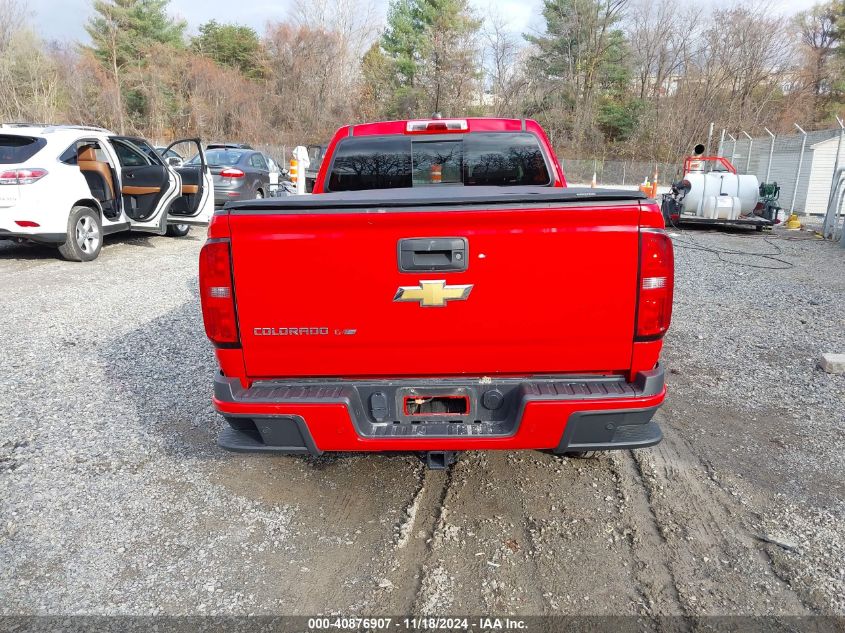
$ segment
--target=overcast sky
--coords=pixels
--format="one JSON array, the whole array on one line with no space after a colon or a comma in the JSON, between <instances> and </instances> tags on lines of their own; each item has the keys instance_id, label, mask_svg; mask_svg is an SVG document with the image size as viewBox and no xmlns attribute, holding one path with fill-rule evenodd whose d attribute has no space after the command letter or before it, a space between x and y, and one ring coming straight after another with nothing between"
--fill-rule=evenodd
<instances>
[{"instance_id":1,"label":"overcast sky","mask_svg":"<svg viewBox=\"0 0 845 633\"><path fill-rule=\"evenodd\" d=\"M171 0L170 7L171 13L187 20L192 33L201 24L211 19L221 22L235 22L253 27L261 33L267 22L283 19L294 0L263 0L236 2L229 0ZM66 42L86 39L84 24L92 11L90 0L29 0L28 5L33 12L32 22L40 34L47 39ZM488 15L491 9L507 20L513 32L520 33L532 28L537 28L543 23L539 12L543 0L470 0L482 15ZM813 5L816 0L772 0L773 11L789 15ZM724 6L741 3L741 0L703 0L705 5ZM386 8L388 0L375 0Z\"/></svg>"}]
</instances>

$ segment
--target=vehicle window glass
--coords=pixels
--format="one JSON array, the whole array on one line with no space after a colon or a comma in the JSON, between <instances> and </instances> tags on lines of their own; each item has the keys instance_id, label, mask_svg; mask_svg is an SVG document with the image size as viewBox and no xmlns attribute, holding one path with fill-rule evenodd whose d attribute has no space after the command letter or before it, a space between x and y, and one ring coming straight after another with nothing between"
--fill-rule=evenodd
<instances>
[{"instance_id":1,"label":"vehicle window glass","mask_svg":"<svg viewBox=\"0 0 845 633\"><path fill-rule=\"evenodd\" d=\"M486 185L497 186L520 185L547 185L552 183L538 138L529 133L491 133L489 134L468 134L464 140L463 181L464 185Z\"/></svg>"},{"instance_id":2,"label":"vehicle window glass","mask_svg":"<svg viewBox=\"0 0 845 633\"><path fill-rule=\"evenodd\" d=\"M211 150L206 152L206 161L208 165L214 167L221 166L225 167L237 164L245 152L238 150ZM200 163L199 153L189 161L192 165Z\"/></svg>"},{"instance_id":3,"label":"vehicle window glass","mask_svg":"<svg viewBox=\"0 0 845 633\"><path fill-rule=\"evenodd\" d=\"M201 144L194 139L181 139L172 143L168 146L161 149L166 152L166 158L177 158L181 163L179 168L188 167L199 168L203 162L207 167L208 163L203 159L206 154L201 153Z\"/></svg>"},{"instance_id":4,"label":"vehicle window glass","mask_svg":"<svg viewBox=\"0 0 845 633\"><path fill-rule=\"evenodd\" d=\"M70 165L76 165L78 161L78 154L80 149L86 147L90 147L94 149L96 156L96 160L111 164L111 160L109 159L104 151L96 141L83 139L75 142L60 155L59 160L64 163Z\"/></svg>"},{"instance_id":5,"label":"vehicle window glass","mask_svg":"<svg viewBox=\"0 0 845 633\"><path fill-rule=\"evenodd\" d=\"M395 137L373 138L359 137L338 143L328 185L329 191L344 191L408 187L412 186L411 164L411 140L404 137Z\"/></svg>"},{"instance_id":6,"label":"vehicle window glass","mask_svg":"<svg viewBox=\"0 0 845 633\"><path fill-rule=\"evenodd\" d=\"M138 139L134 144L146 154L149 159L151 163L159 165L163 164L161 158L154 148L145 141Z\"/></svg>"},{"instance_id":7,"label":"vehicle window glass","mask_svg":"<svg viewBox=\"0 0 845 633\"><path fill-rule=\"evenodd\" d=\"M31 158L41 149L47 144L45 139L14 135L0 135L0 164L13 164L25 162Z\"/></svg>"},{"instance_id":8,"label":"vehicle window glass","mask_svg":"<svg viewBox=\"0 0 845 633\"><path fill-rule=\"evenodd\" d=\"M338 145L329 177L327 191L378 189L414 186L451 185L482 186L550 185L552 181L539 139L530 133L470 133L457 138L429 140L423 138L391 137L355 137L341 141Z\"/></svg>"},{"instance_id":9,"label":"vehicle window glass","mask_svg":"<svg viewBox=\"0 0 845 633\"><path fill-rule=\"evenodd\" d=\"M64 163L70 165L76 165L78 157L78 148L80 144L76 142L69 147L60 155L59 160Z\"/></svg>"},{"instance_id":10,"label":"vehicle window glass","mask_svg":"<svg viewBox=\"0 0 845 633\"><path fill-rule=\"evenodd\" d=\"M143 153L122 142L116 141L112 143L121 166L124 167L131 167L146 166L151 163Z\"/></svg>"},{"instance_id":11,"label":"vehicle window glass","mask_svg":"<svg viewBox=\"0 0 845 633\"><path fill-rule=\"evenodd\" d=\"M268 169L265 161L262 155L258 154L253 154L250 160L252 166L258 169L266 170Z\"/></svg>"},{"instance_id":12,"label":"vehicle window glass","mask_svg":"<svg viewBox=\"0 0 845 633\"><path fill-rule=\"evenodd\" d=\"M315 145L307 146L307 150L310 162L310 169L318 168L323 158L327 146Z\"/></svg>"},{"instance_id":13,"label":"vehicle window glass","mask_svg":"<svg viewBox=\"0 0 845 633\"><path fill-rule=\"evenodd\" d=\"M413 186L444 184L461 184L462 147L463 141L457 140L454 141L413 142L412 147L413 169Z\"/></svg>"}]
</instances>

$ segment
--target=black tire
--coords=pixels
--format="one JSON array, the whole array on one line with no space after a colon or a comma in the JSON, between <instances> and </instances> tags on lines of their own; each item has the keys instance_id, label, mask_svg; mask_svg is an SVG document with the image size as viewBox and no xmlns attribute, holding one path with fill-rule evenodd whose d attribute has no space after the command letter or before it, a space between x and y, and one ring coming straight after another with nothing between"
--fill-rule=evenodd
<instances>
[{"instance_id":1,"label":"black tire","mask_svg":"<svg viewBox=\"0 0 845 633\"><path fill-rule=\"evenodd\" d=\"M91 261L97 258L102 248L103 236L102 225L99 212L84 206L74 206L69 216L66 242L58 247L60 255L68 261L83 262Z\"/></svg>"},{"instance_id":2,"label":"black tire","mask_svg":"<svg viewBox=\"0 0 845 633\"><path fill-rule=\"evenodd\" d=\"M593 459L598 457L602 455L604 451L591 450L593 451L576 451L564 453L565 457L580 459Z\"/></svg>"},{"instance_id":3,"label":"black tire","mask_svg":"<svg viewBox=\"0 0 845 633\"><path fill-rule=\"evenodd\" d=\"M184 237L188 235L190 231L190 225L186 224L169 224L166 231L166 235L172 237Z\"/></svg>"}]
</instances>

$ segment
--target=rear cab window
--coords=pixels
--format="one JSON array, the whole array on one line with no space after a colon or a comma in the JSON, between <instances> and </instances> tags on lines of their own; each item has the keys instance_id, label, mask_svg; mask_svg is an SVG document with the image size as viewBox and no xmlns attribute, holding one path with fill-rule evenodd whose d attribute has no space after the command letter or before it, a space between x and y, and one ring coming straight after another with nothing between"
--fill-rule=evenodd
<instances>
[{"instance_id":1,"label":"rear cab window","mask_svg":"<svg viewBox=\"0 0 845 633\"><path fill-rule=\"evenodd\" d=\"M0 135L0 164L18 164L26 162L46 146L46 140L42 138L33 137L18 135Z\"/></svg>"},{"instance_id":2,"label":"rear cab window","mask_svg":"<svg viewBox=\"0 0 845 633\"><path fill-rule=\"evenodd\" d=\"M538 138L530 133L490 132L420 138L401 136L369 137L349 137L338 144L329 174L327 191L343 191L452 185L485 186L552 185L551 170Z\"/></svg>"}]
</instances>

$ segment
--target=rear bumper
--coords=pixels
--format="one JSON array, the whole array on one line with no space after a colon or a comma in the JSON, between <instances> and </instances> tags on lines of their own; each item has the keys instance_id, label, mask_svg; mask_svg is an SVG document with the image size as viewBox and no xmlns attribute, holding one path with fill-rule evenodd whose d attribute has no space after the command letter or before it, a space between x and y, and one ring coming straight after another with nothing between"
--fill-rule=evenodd
<instances>
[{"instance_id":1,"label":"rear bumper","mask_svg":"<svg viewBox=\"0 0 845 633\"><path fill-rule=\"evenodd\" d=\"M640 448L655 445L663 438L659 426L651 419L666 396L663 367L639 374L632 384L614 376L564 376L528 379L475 380L459 379L427 380L259 382L244 390L238 380L219 376L215 380L214 406L230 423L218 440L223 448L242 452L268 452L318 455L330 451L429 451L546 449L561 453L580 451ZM469 403L467 414L456 413L418 417L404 413L401 403L410 395L458 394Z\"/></svg>"},{"instance_id":2,"label":"rear bumper","mask_svg":"<svg viewBox=\"0 0 845 633\"><path fill-rule=\"evenodd\" d=\"M223 187L217 185L214 190L215 202L215 207L222 208L228 202L247 200L251 200L253 197L250 192L245 183L240 183L235 186Z\"/></svg>"},{"instance_id":3,"label":"rear bumper","mask_svg":"<svg viewBox=\"0 0 845 633\"><path fill-rule=\"evenodd\" d=\"M18 230L14 231L0 228L0 240L14 240L21 239L44 244L61 245L67 240L67 233L56 233L36 232L41 230L37 228L30 229L31 232Z\"/></svg>"}]
</instances>

